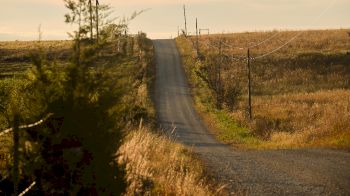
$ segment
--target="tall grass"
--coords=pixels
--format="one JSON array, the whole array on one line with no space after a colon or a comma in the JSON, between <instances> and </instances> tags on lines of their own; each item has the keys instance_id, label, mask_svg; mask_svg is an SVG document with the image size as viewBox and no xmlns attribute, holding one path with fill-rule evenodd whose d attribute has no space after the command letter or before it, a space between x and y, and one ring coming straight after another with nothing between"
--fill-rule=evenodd
<instances>
[{"instance_id":1,"label":"tall grass","mask_svg":"<svg viewBox=\"0 0 350 196\"><path fill-rule=\"evenodd\" d=\"M1 178L7 176L7 169L8 169L10 165L10 161L12 160L10 152L11 152L12 144L13 144L11 138L9 134L1 137L0 138L0 145L1 143L0 152L0 181L1 179Z\"/></svg>"},{"instance_id":2,"label":"tall grass","mask_svg":"<svg viewBox=\"0 0 350 196\"><path fill-rule=\"evenodd\" d=\"M350 94L350 55L346 54L350 47L350 40L348 36L348 29L335 30L285 31L258 32L203 36L200 39L200 50L205 59L219 53L219 48L211 45L219 45L220 39L224 44L223 53L231 57L246 56L246 50L237 49L237 47L247 47L273 36L274 38L257 47L251 48L252 58L269 52L283 44L294 36L300 34L298 38L277 52L264 58L252 60L252 75L253 113L254 121L249 121L247 113L247 69L245 61L224 61L222 75L224 82L233 82L242 87L242 95L236 109L232 112L226 109L218 111L213 104L213 99L210 95L209 90L197 76L193 73L201 63L197 61L193 44L194 38L185 39L181 36L176 40L182 54L186 70L192 84L197 106L207 117L207 121L213 124L218 134L218 138L228 143L242 144L248 147L269 148L280 148L318 146L337 148L350 148L349 104Z\"/></svg>"},{"instance_id":3,"label":"tall grass","mask_svg":"<svg viewBox=\"0 0 350 196\"><path fill-rule=\"evenodd\" d=\"M282 148L290 146L293 147L319 146L326 147L348 148L350 143L350 90L327 90L311 93L300 93L271 96L259 96L255 98L253 103L254 113L254 121L247 123L247 121L240 111L233 112L232 115L242 126L248 127L258 136L266 140L264 147L275 147Z\"/></svg>"},{"instance_id":4,"label":"tall grass","mask_svg":"<svg viewBox=\"0 0 350 196\"><path fill-rule=\"evenodd\" d=\"M120 149L120 156L118 161L121 163L126 164L127 181L129 184L125 195L213 195L214 193L206 180L203 168L199 161L192 157L191 152L182 145L172 142L165 136L153 133L146 129L142 128L129 134L125 142Z\"/></svg>"}]
</instances>

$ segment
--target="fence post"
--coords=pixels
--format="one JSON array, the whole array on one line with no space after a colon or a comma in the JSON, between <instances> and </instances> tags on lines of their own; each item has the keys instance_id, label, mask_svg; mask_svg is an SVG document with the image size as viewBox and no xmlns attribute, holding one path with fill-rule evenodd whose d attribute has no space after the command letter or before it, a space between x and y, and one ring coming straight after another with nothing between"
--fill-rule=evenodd
<instances>
[{"instance_id":1,"label":"fence post","mask_svg":"<svg viewBox=\"0 0 350 196\"><path fill-rule=\"evenodd\" d=\"M14 194L17 195L18 195L19 173L19 134L19 118L18 114L16 114L14 115L13 128L13 166L13 176L14 190Z\"/></svg>"}]
</instances>

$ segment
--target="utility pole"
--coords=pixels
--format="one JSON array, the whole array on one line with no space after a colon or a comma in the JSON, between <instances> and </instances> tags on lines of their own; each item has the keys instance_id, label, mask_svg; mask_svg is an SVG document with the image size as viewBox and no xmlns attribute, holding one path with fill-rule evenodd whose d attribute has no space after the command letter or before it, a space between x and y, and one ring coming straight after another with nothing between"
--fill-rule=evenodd
<instances>
[{"instance_id":1,"label":"utility pole","mask_svg":"<svg viewBox=\"0 0 350 196\"><path fill-rule=\"evenodd\" d=\"M247 57L248 56L247 60L248 74L248 99L249 119L252 120L252 113L251 98L251 70L250 59L251 61L250 56L250 51L248 47Z\"/></svg>"},{"instance_id":2,"label":"utility pole","mask_svg":"<svg viewBox=\"0 0 350 196\"><path fill-rule=\"evenodd\" d=\"M198 29L198 22L196 17L196 45L197 57L199 57L199 37L198 32L199 34Z\"/></svg>"},{"instance_id":3,"label":"utility pole","mask_svg":"<svg viewBox=\"0 0 350 196\"><path fill-rule=\"evenodd\" d=\"M186 13L186 9L185 5L183 5L184 15L185 29L185 36L187 36L187 24Z\"/></svg>"},{"instance_id":4,"label":"utility pole","mask_svg":"<svg viewBox=\"0 0 350 196\"><path fill-rule=\"evenodd\" d=\"M346 53L348 54L346 55L350 55L350 51ZM349 38L350 36L350 32L348 32Z\"/></svg>"},{"instance_id":5,"label":"utility pole","mask_svg":"<svg viewBox=\"0 0 350 196\"><path fill-rule=\"evenodd\" d=\"M99 13L98 15L99 4L98 0L96 0L96 9L95 7L96 15L96 39L98 43L99 40Z\"/></svg>"},{"instance_id":6,"label":"utility pole","mask_svg":"<svg viewBox=\"0 0 350 196\"><path fill-rule=\"evenodd\" d=\"M92 17L93 12L92 8L92 4L91 0L89 0L88 4L89 2L89 9L90 19L89 17L90 21L90 39L92 42L93 38L93 15Z\"/></svg>"},{"instance_id":7,"label":"utility pole","mask_svg":"<svg viewBox=\"0 0 350 196\"><path fill-rule=\"evenodd\" d=\"M222 56L222 41L220 38L219 49L219 58L218 69L216 75L217 73L217 108L221 109L222 100L222 96L221 81L221 72Z\"/></svg>"}]
</instances>

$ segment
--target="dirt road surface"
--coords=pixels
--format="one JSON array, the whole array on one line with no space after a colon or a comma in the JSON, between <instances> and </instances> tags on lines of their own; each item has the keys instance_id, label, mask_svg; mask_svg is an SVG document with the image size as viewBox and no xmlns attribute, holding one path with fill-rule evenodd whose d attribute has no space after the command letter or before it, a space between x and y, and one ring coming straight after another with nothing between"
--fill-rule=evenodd
<instances>
[{"instance_id":1,"label":"dirt road surface","mask_svg":"<svg viewBox=\"0 0 350 196\"><path fill-rule=\"evenodd\" d=\"M251 151L242 151L220 143L215 138L208 130L194 109L189 87L184 72L179 54L174 40L154 40L157 67L156 70L156 81L155 98L159 125L164 131L172 132L178 141L192 148L204 162L208 170L212 172L217 180L226 185L230 193L241 193L249 195L350 195L350 153L346 152L320 149L300 150L273 150Z\"/></svg>"}]
</instances>

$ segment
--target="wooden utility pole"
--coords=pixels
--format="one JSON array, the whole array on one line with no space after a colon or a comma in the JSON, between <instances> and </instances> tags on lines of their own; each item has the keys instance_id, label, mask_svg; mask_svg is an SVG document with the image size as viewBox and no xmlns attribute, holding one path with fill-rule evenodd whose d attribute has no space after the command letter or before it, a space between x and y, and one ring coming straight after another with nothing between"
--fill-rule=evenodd
<instances>
[{"instance_id":1,"label":"wooden utility pole","mask_svg":"<svg viewBox=\"0 0 350 196\"><path fill-rule=\"evenodd\" d=\"M221 80L221 72L222 56L222 41L220 38L219 49L219 61L217 71L216 75L217 73L217 106L220 110L221 108L222 101L222 97Z\"/></svg>"},{"instance_id":2,"label":"wooden utility pole","mask_svg":"<svg viewBox=\"0 0 350 196\"><path fill-rule=\"evenodd\" d=\"M184 15L185 31L185 36L187 36L187 24L186 13L186 9L185 5L183 5Z\"/></svg>"},{"instance_id":3,"label":"wooden utility pole","mask_svg":"<svg viewBox=\"0 0 350 196\"><path fill-rule=\"evenodd\" d=\"M19 173L19 117L16 113L14 117L13 128L13 175L14 191L14 195L18 195Z\"/></svg>"},{"instance_id":4,"label":"wooden utility pole","mask_svg":"<svg viewBox=\"0 0 350 196\"><path fill-rule=\"evenodd\" d=\"M199 34L198 29L198 22L196 17L196 47L197 57L199 57L199 37L198 32Z\"/></svg>"},{"instance_id":5,"label":"wooden utility pole","mask_svg":"<svg viewBox=\"0 0 350 196\"><path fill-rule=\"evenodd\" d=\"M96 37L97 43L99 40L99 16L98 12L99 6L99 2L100 1L96 0L96 6L95 10L96 14Z\"/></svg>"},{"instance_id":6,"label":"wooden utility pole","mask_svg":"<svg viewBox=\"0 0 350 196\"><path fill-rule=\"evenodd\" d=\"M350 51L349 51L345 54L349 55L350 53ZM350 36L350 32L348 32L349 38Z\"/></svg>"},{"instance_id":7,"label":"wooden utility pole","mask_svg":"<svg viewBox=\"0 0 350 196\"><path fill-rule=\"evenodd\" d=\"M249 119L252 120L252 113L251 98L251 72L250 57L250 51L248 47L247 57L248 56L247 60L248 74L248 105L249 115Z\"/></svg>"},{"instance_id":8,"label":"wooden utility pole","mask_svg":"<svg viewBox=\"0 0 350 196\"><path fill-rule=\"evenodd\" d=\"M93 38L93 15L92 17L93 13L92 7L92 3L91 1L93 0L89 0L88 4L89 2L89 9L90 19L89 17L90 21L90 39L92 42Z\"/></svg>"}]
</instances>

